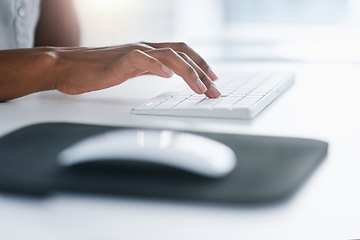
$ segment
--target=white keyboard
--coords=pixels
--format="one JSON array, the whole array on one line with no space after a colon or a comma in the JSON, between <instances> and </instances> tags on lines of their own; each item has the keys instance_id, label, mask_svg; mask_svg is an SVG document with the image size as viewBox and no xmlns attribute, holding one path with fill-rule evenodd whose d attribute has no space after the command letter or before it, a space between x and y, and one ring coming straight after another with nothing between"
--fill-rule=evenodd
<instances>
[{"instance_id":1,"label":"white keyboard","mask_svg":"<svg viewBox=\"0 0 360 240\"><path fill-rule=\"evenodd\" d=\"M209 98L204 95L195 94L190 88L180 91L174 91L166 92L140 105L132 110L133 115L134 114L172 116L199 117L224 118L247 119L253 118L290 86L291 86L295 79L295 73L266 72L244 72L228 77L224 77L214 82L222 94L220 98Z\"/></svg>"}]
</instances>

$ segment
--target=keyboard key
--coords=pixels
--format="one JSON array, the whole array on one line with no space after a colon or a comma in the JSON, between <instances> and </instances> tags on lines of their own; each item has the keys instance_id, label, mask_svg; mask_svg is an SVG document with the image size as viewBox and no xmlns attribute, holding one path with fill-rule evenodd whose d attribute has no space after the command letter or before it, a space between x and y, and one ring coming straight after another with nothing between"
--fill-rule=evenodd
<instances>
[{"instance_id":1,"label":"keyboard key","mask_svg":"<svg viewBox=\"0 0 360 240\"><path fill-rule=\"evenodd\" d=\"M154 109L156 110L163 109L161 110L166 109L170 109L174 107L180 103L178 102L165 102L161 103L155 106Z\"/></svg>"},{"instance_id":2,"label":"keyboard key","mask_svg":"<svg viewBox=\"0 0 360 240\"><path fill-rule=\"evenodd\" d=\"M219 102L213 106L213 109L228 109L232 107L235 103L233 102L228 102L222 101L220 102Z\"/></svg>"},{"instance_id":3,"label":"keyboard key","mask_svg":"<svg viewBox=\"0 0 360 240\"><path fill-rule=\"evenodd\" d=\"M159 102L155 102L151 101L152 102L148 102L144 104L137 107L136 110L146 110L151 109L157 105L158 103L159 105Z\"/></svg>"},{"instance_id":4,"label":"keyboard key","mask_svg":"<svg viewBox=\"0 0 360 240\"><path fill-rule=\"evenodd\" d=\"M198 103L196 102L197 103L193 102L184 102L180 103L173 108L176 109L190 109L195 107Z\"/></svg>"}]
</instances>

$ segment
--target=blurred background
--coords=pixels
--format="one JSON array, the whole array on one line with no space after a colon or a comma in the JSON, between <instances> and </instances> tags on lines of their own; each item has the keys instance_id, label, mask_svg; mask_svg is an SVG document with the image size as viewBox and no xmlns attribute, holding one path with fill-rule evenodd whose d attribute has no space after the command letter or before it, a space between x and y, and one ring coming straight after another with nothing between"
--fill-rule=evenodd
<instances>
[{"instance_id":1,"label":"blurred background","mask_svg":"<svg viewBox=\"0 0 360 240\"><path fill-rule=\"evenodd\" d=\"M142 41L184 41L188 43L207 59L225 61L242 60L283 61L281 60L320 62L360 62L360 0L101 0L75 0L82 30L82 46L97 46L114 45Z\"/></svg>"}]
</instances>

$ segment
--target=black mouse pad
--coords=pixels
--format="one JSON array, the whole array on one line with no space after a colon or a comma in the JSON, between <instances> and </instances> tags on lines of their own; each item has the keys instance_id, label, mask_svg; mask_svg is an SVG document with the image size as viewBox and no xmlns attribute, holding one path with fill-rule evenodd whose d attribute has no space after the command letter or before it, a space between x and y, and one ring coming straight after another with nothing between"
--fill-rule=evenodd
<instances>
[{"instance_id":1,"label":"black mouse pad","mask_svg":"<svg viewBox=\"0 0 360 240\"><path fill-rule=\"evenodd\" d=\"M100 166L94 167L84 166L65 168L58 165L57 156L60 151L83 138L108 131L125 128L117 127L63 123L45 123L25 127L5 136L0 139L0 191L23 194L40 195L46 195L54 191L67 191L83 193L112 194L127 196L198 201L242 203L248 203L274 201L286 198L296 191L326 155L328 143L316 140L292 138L213 133L192 132L224 143L235 151L238 163L234 171L224 178L218 179L210 179L174 169L149 165L134 164L126 161L116 166Z\"/></svg>"}]
</instances>

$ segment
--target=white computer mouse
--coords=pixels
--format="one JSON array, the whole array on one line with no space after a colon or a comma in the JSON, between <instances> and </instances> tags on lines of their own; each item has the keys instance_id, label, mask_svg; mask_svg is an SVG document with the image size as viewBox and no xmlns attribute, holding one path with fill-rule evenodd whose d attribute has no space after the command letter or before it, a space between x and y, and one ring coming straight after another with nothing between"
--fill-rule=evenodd
<instances>
[{"instance_id":1,"label":"white computer mouse","mask_svg":"<svg viewBox=\"0 0 360 240\"><path fill-rule=\"evenodd\" d=\"M236 164L236 157L232 149L225 145L217 141L194 134L164 130L145 130L132 129L128 130L117 130L90 137L74 144L61 152L58 156L58 160L59 164L65 167L99 161L121 161L126 160L156 164L181 169L199 175L212 178L218 178L223 177L230 173L234 168Z\"/></svg>"}]
</instances>

